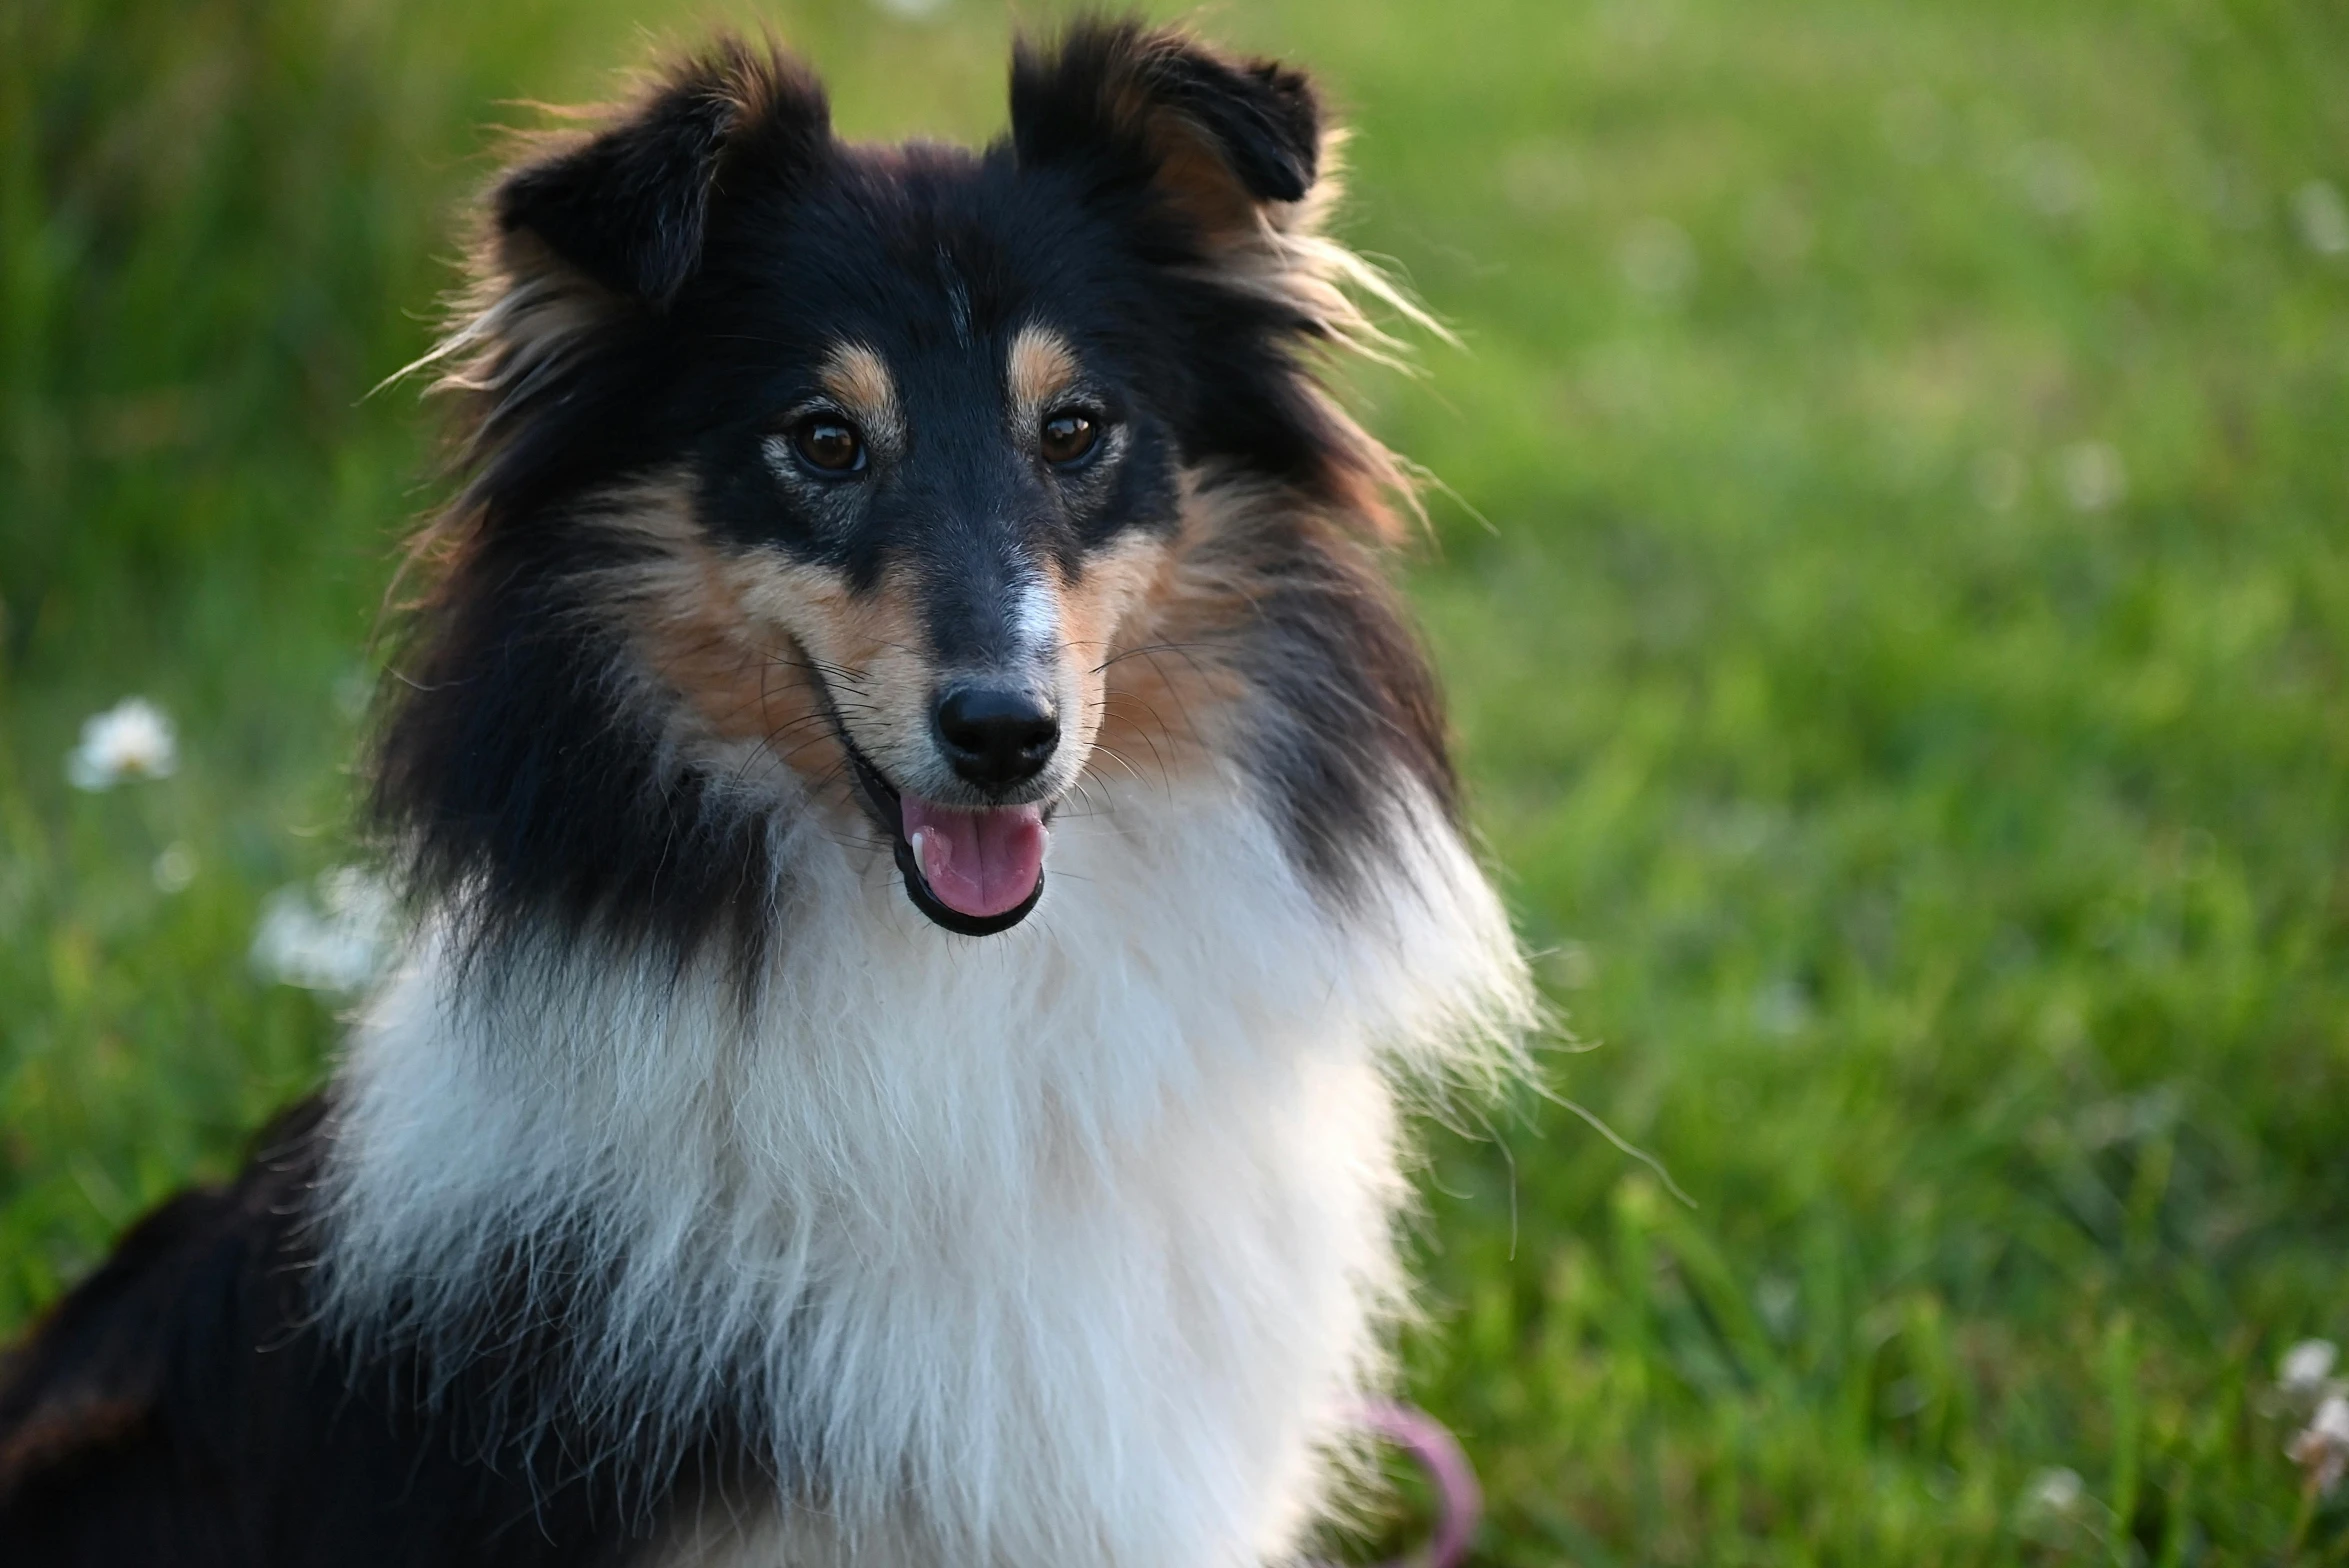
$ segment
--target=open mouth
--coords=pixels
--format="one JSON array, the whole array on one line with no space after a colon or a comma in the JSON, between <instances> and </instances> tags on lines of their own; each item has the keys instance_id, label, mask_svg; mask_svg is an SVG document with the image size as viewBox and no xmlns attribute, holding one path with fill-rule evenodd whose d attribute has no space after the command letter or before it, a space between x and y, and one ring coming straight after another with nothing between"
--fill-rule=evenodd
<instances>
[{"instance_id":1,"label":"open mouth","mask_svg":"<svg viewBox=\"0 0 2349 1568\"><path fill-rule=\"evenodd\" d=\"M1048 808L1041 803L975 809L946 806L899 789L855 746L824 692L824 704L868 815L893 838L894 859L911 903L934 924L963 935L988 936L1017 926L1035 907L1043 891Z\"/></svg>"}]
</instances>

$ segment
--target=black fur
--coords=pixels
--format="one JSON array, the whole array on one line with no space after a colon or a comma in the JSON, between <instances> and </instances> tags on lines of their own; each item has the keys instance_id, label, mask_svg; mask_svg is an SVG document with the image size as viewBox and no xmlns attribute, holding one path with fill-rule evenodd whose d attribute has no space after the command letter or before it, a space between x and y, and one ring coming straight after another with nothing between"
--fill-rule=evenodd
<instances>
[{"instance_id":1,"label":"black fur","mask_svg":"<svg viewBox=\"0 0 2349 1568\"><path fill-rule=\"evenodd\" d=\"M1415 778L1448 809L1454 794L1433 678L1370 554L1335 521L1365 505L1365 461L1313 388L1303 360L1318 323L1279 298L1223 272L1229 212L1304 198L1317 174L1320 111L1302 76L1128 24L1090 24L1014 62L1010 136L987 150L849 148L832 137L822 91L796 62L727 44L680 69L604 131L527 163L495 190L483 268L491 286L559 296L589 326L523 378L517 343L487 343L463 421L468 485L429 545L439 573L399 667L378 746L372 812L423 897L468 907L483 930L665 945L680 963L718 943L748 975L789 913L762 817L730 781L678 764L620 695L615 634L580 613L635 547L581 524L621 483L679 474L718 538L774 546L870 585L893 560L918 570L943 658L985 647L1006 551L1077 561L1125 531L1173 529L1182 470L1216 471L1288 497L1234 550L1261 593L1207 650L1247 681L1246 757L1306 878L1341 900L1377 867L1399 776ZM427 1367L416 1350L339 1346L313 1325L309 1205L330 1119L313 1103L274 1130L235 1186L181 1196L133 1229L107 1267L60 1303L0 1376L0 1553L10 1564L596 1564L623 1561L660 1513L636 1505L696 1478L786 1462L701 1433L693 1453L596 1458L566 1424L560 1302L516 1323L469 1324L478 1360ZM782 503L761 444L813 389L819 355L846 336L918 370L902 387L921 455L853 497ZM989 371L1012 332L1039 321L1071 341L1094 381L1082 393L1125 441L1115 465L1053 478L1007 459Z\"/></svg>"},{"instance_id":2,"label":"black fur","mask_svg":"<svg viewBox=\"0 0 2349 1568\"><path fill-rule=\"evenodd\" d=\"M542 1428L529 1451L512 1447L485 1412L552 1403L536 1381L552 1357L511 1346L499 1361L466 1367L430 1406L419 1397L433 1380L409 1351L356 1360L312 1323L308 1207L320 1155L324 1104L313 1099L262 1134L248 1168L230 1188L188 1191L129 1231L106 1266L57 1304L0 1375L0 1559L23 1568L523 1568L620 1563L641 1544L654 1518L627 1505L647 1481L568 1463L565 1431ZM653 1479L652 1491L671 1491L675 1476Z\"/></svg>"},{"instance_id":3,"label":"black fur","mask_svg":"<svg viewBox=\"0 0 2349 1568\"><path fill-rule=\"evenodd\" d=\"M483 878L471 910L485 940L514 921L553 922L569 938L664 944L681 965L711 940L726 944L744 971L755 965L768 931L774 875L764 821L726 794L727 780L665 765L654 736L638 717L615 709L613 648L581 624L575 574L587 566L625 566L625 552L593 546L551 522L484 533L466 570L478 576L477 590L435 607L430 635L383 744L375 784L376 813L405 841L419 889L446 890Z\"/></svg>"},{"instance_id":4,"label":"black fur","mask_svg":"<svg viewBox=\"0 0 2349 1568\"><path fill-rule=\"evenodd\" d=\"M390 839L413 847L422 890L473 886L490 927L553 919L671 943L681 958L715 935L753 964L779 916L760 827L710 782L666 766L645 729L606 700L614 649L578 628L577 575L606 563L573 526L580 499L635 475L682 468L694 476L705 519L722 534L840 566L870 584L891 551L922 554L943 653L984 646L1002 551L1080 556L1119 529L1171 526L1178 465L1215 463L1340 507L1360 483L1299 359L1314 324L1262 294L1222 281L1200 213L1154 184L1169 138L1204 139L1250 202L1300 199L1315 175L1320 113L1303 76L1129 24L1080 25L1052 52L1022 46L1013 66L1011 136L978 156L936 146L874 152L832 140L820 92L797 65L728 46L677 73L631 117L589 143L508 177L496 200L506 242L531 235L591 280L630 295L556 374L476 410L481 463L461 509L464 550L419 626L380 753L375 810ZM1232 658L1263 680L1262 771L1304 870L1339 894L1378 851L1379 815L1397 759L1448 803L1453 792L1431 680L1383 585L1327 555L1312 529L1270 518L1265 553L1285 557L1279 603L1325 614L1317 624L1274 622ZM809 392L818 355L844 335L936 375L907 389L932 462L847 523L779 508L757 444ZM1129 433L1130 451L1106 489L1064 505L1003 457L979 351L1037 319L1058 328L1104 376L1097 400Z\"/></svg>"},{"instance_id":5,"label":"black fur","mask_svg":"<svg viewBox=\"0 0 2349 1568\"><path fill-rule=\"evenodd\" d=\"M1148 182L1158 159L1142 104L1170 111L1207 138L1258 200L1294 202L1303 199L1318 173L1320 122L1318 105L1307 78L1270 61L1231 62L1174 35L1152 32L1137 22L1079 28L1051 52L1022 45L1015 54L1010 95L1014 144L1024 165L1068 164L1090 169L1103 184Z\"/></svg>"},{"instance_id":6,"label":"black fur","mask_svg":"<svg viewBox=\"0 0 2349 1568\"><path fill-rule=\"evenodd\" d=\"M1289 852L1311 883L1340 903L1354 903L1382 869L1384 813L1399 804L1398 785L1415 781L1447 816L1457 818L1460 792L1445 742L1442 699L1432 670L1411 628L1390 613L1388 591L1378 567L1355 542L1304 520L1287 520L1251 542L1250 570L1266 584L1255 634L1237 640L1233 655L1259 695L1247 727L1250 769L1268 796Z\"/></svg>"},{"instance_id":7,"label":"black fur","mask_svg":"<svg viewBox=\"0 0 2349 1568\"><path fill-rule=\"evenodd\" d=\"M770 176L829 141L829 108L820 83L787 60L759 61L729 42L696 67L676 74L630 121L572 150L517 171L495 193L495 219L502 234L532 233L577 269L611 290L657 305L667 303L699 264L711 190L730 145L758 158Z\"/></svg>"}]
</instances>

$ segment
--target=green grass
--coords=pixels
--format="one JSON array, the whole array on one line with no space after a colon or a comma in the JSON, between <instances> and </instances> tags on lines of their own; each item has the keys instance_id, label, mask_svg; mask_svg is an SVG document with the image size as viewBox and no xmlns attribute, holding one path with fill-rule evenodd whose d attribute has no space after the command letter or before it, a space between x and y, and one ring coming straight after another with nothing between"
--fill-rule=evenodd
<instances>
[{"instance_id":1,"label":"green grass","mask_svg":"<svg viewBox=\"0 0 2349 1568\"><path fill-rule=\"evenodd\" d=\"M2349 180L2349 12L2311 0L1837 3L1833 0L1334 0L1209 12L1209 29L1315 63L1356 124L1354 239L1395 261L1467 341L1418 380L1361 378L1375 425L1451 485L1414 582L1453 690L1479 817L1550 991L1590 1050L1552 1058L1552 1084L1668 1165L1693 1209L1563 1108L1528 1100L1481 1138L1435 1130L1424 1245L1433 1318L1408 1344L1414 1392L1462 1432L1492 1491L1491 1565L2349 1562L2349 1504L2306 1505L2268 1385L2285 1344L2349 1327L2349 260L2320 245ZM53 0L0 12L0 1325L22 1322L174 1184L227 1170L245 1128L319 1075L335 1021L319 999L254 979L244 957L261 898L347 852L349 717L397 530L423 504L427 426L407 393L362 394L415 352L498 101L599 96L642 38L698 19L602 0L348 4ZM1000 122L1002 16L964 0L922 25L847 4L775 13L832 78L842 125L859 134L989 135ZM68 791L60 767L81 717L136 690L180 719L181 774L97 797ZM168 842L193 849L194 884L161 894L149 867ZM2083 1479L2069 1510L2029 1502L2050 1466Z\"/></svg>"}]
</instances>

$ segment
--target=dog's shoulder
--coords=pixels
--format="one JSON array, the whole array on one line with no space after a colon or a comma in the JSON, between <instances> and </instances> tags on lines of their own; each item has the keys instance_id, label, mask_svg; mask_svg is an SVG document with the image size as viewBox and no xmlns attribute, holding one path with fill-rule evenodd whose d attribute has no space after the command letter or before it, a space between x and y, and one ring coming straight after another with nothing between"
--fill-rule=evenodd
<instances>
[{"instance_id":1,"label":"dog's shoulder","mask_svg":"<svg viewBox=\"0 0 2349 1568\"><path fill-rule=\"evenodd\" d=\"M608 1561L621 1544L611 1518L592 1518L583 1487L463 1459L461 1396L444 1406L425 1401L416 1368L397 1357L360 1363L317 1327L312 1309L312 1205L328 1107L312 1098L279 1117L259 1138L233 1183L179 1193L132 1226L103 1268L59 1301L0 1365L0 1537L25 1564L344 1565L421 1562L584 1563Z\"/></svg>"},{"instance_id":2,"label":"dog's shoulder","mask_svg":"<svg viewBox=\"0 0 2349 1568\"><path fill-rule=\"evenodd\" d=\"M230 1186L183 1190L133 1224L104 1266L56 1304L0 1367L0 1502L12 1503L99 1457L152 1437L181 1381L232 1359L221 1353L253 1319L256 1293L292 1297L299 1289L289 1278L270 1291L272 1272L298 1270L306 1264L293 1230L321 1106L313 1099L284 1114L261 1135L244 1171Z\"/></svg>"},{"instance_id":3,"label":"dog's shoulder","mask_svg":"<svg viewBox=\"0 0 2349 1568\"><path fill-rule=\"evenodd\" d=\"M0 1532L24 1545L46 1545L57 1562L127 1560L146 1542L169 1546L168 1561L234 1560L239 1543L234 1507L222 1507L234 1432L251 1401L251 1349L288 1337L301 1287L292 1276L304 1263L295 1227L322 1106L309 1100L265 1130L242 1174L227 1187L193 1189L172 1197L134 1225L102 1268L57 1303L0 1367Z\"/></svg>"}]
</instances>

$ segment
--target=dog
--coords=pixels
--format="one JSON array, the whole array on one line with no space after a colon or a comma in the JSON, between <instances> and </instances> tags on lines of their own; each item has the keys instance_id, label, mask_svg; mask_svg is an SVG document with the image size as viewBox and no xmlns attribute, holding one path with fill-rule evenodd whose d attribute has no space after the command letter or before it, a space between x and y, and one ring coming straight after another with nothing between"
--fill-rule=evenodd
<instances>
[{"instance_id":1,"label":"dog","mask_svg":"<svg viewBox=\"0 0 2349 1568\"><path fill-rule=\"evenodd\" d=\"M168 1201L32 1331L0 1383L0 1543L18 1564L1202 1567L1295 1561L1354 1473L1353 1411L1386 1374L1381 1339L1408 1301L1397 1253L1410 1097L1490 1090L1518 1071L1535 1004L1507 916L1465 837L1436 681L1382 561L1406 535L1408 473L1319 383L1327 351L1392 347L1366 310L1419 311L1327 233L1336 139L1304 74L1137 23L1098 19L1014 49L1008 136L982 150L841 142L818 80L780 47L721 38L567 138L532 142L490 189L455 324L425 362L453 404L459 491L415 542L416 593L373 745L371 821L410 894L414 934L352 1022L330 1086L264 1132L235 1183Z\"/></svg>"}]
</instances>

